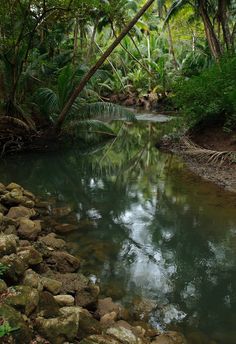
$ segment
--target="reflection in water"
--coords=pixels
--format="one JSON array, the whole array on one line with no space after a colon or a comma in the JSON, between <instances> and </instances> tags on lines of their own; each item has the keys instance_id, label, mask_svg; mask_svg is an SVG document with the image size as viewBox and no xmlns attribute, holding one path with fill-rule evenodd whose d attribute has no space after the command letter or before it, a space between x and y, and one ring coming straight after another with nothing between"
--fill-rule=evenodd
<instances>
[{"instance_id":1,"label":"reflection in water","mask_svg":"<svg viewBox=\"0 0 236 344\"><path fill-rule=\"evenodd\" d=\"M49 195L56 198L59 204L71 205L73 213L63 220L77 225L78 230L69 237L72 250L84 258L84 270L99 279L104 293L127 304L137 295L157 301L158 306L150 321L166 326L175 322L187 333L190 343L236 343L235 323L236 317L236 258L235 254L236 242L236 197L202 180L183 169L183 164L171 155L159 153L152 144L159 133L157 124L139 124L134 126L125 124L120 131L121 123L114 123L119 135L116 140L89 152L70 151L58 154L30 155L11 158L3 162L0 168L1 180L6 183L13 180L41 195Z\"/></svg>"}]
</instances>

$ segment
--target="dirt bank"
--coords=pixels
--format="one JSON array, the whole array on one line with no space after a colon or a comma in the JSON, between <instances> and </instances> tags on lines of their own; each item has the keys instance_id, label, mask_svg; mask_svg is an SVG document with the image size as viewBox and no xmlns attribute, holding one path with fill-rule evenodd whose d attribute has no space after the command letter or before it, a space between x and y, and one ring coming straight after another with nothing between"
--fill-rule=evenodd
<instances>
[{"instance_id":1,"label":"dirt bank","mask_svg":"<svg viewBox=\"0 0 236 344\"><path fill-rule=\"evenodd\" d=\"M189 169L206 180L212 182L229 191L236 192L236 132L227 133L222 130L222 128L216 127L200 128L199 130L189 134L188 137L183 137L177 141L164 136L160 144L160 148L181 156Z\"/></svg>"}]
</instances>

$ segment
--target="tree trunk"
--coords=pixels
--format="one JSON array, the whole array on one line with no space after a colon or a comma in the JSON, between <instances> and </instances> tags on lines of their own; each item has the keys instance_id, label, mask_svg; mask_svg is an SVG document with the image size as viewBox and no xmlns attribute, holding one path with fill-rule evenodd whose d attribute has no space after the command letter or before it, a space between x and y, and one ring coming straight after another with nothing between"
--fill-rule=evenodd
<instances>
[{"instance_id":1,"label":"tree trunk","mask_svg":"<svg viewBox=\"0 0 236 344\"><path fill-rule=\"evenodd\" d=\"M226 46L226 48L228 52L232 51L233 45L228 20L228 14L227 1L225 0L218 0L218 15L219 21L221 25L224 39L224 42Z\"/></svg>"},{"instance_id":2,"label":"tree trunk","mask_svg":"<svg viewBox=\"0 0 236 344\"><path fill-rule=\"evenodd\" d=\"M206 2L205 0L199 0L199 11L203 21L206 35L211 52L213 57L217 60L220 58L221 54L221 49L220 44L217 37L215 32L211 21L207 11Z\"/></svg>"},{"instance_id":3,"label":"tree trunk","mask_svg":"<svg viewBox=\"0 0 236 344\"><path fill-rule=\"evenodd\" d=\"M76 60L78 51L78 34L79 22L77 18L76 19L76 20L74 28L74 40L73 55L73 64L76 64Z\"/></svg>"},{"instance_id":4,"label":"tree trunk","mask_svg":"<svg viewBox=\"0 0 236 344\"><path fill-rule=\"evenodd\" d=\"M74 90L68 100L61 112L59 116L58 120L56 124L57 130L60 130L68 113L78 96L84 88L88 82L96 72L103 64L113 51L119 44L122 40L130 31L142 16L152 4L153 4L155 0L148 0L146 3L140 10L133 19L123 30L110 46L104 53L97 62L86 74L82 79L79 84Z\"/></svg>"}]
</instances>

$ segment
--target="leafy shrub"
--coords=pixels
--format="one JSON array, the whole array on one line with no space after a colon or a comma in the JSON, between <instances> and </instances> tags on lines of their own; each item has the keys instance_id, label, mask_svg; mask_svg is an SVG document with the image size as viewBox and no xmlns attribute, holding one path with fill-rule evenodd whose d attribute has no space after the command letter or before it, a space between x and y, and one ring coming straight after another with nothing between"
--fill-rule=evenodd
<instances>
[{"instance_id":1,"label":"leafy shrub","mask_svg":"<svg viewBox=\"0 0 236 344\"><path fill-rule=\"evenodd\" d=\"M8 322L6 321L4 321L0 326L0 338L5 336L9 334L14 331L18 330L20 328L12 328Z\"/></svg>"},{"instance_id":2,"label":"leafy shrub","mask_svg":"<svg viewBox=\"0 0 236 344\"><path fill-rule=\"evenodd\" d=\"M217 122L230 129L236 128L236 57L229 59L224 59L220 62L207 69L199 75L187 80L182 80L177 84L175 86L175 91L174 102L184 113L187 124L191 127L210 122Z\"/></svg>"},{"instance_id":3,"label":"leafy shrub","mask_svg":"<svg viewBox=\"0 0 236 344\"><path fill-rule=\"evenodd\" d=\"M3 274L4 276L4 274L8 269L9 267L1 263L0 264L0 278Z\"/></svg>"}]
</instances>

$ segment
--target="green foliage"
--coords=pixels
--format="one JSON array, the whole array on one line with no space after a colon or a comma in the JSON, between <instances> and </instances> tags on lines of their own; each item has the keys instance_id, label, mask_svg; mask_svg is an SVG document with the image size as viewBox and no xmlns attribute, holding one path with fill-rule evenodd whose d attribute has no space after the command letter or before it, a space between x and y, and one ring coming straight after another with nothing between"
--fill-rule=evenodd
<instances>
[{"instance_id":1,"label":"green foliage","mask_svg":"<svg viewBox=\"0 0 236 344\"><path fill-rule=\"evenodd\" d=\"M12 328L8 322L6 321L5 320L1 326L0 324L0 338L4 337L4 336L8 335L12 332L16 331L20 328Z\"/></svg>"},{"instance_id":2,"label":"green foliage","mask_svg":"<svg viewBox=\"0 0 236 344\"><path fill-rule=\"evenodd\" d=\"M0 277L4 275L4 273L8 270L8 266L4 265L5 264L0 263Z\"/></svg>"},{"instance_id":3,"label":"green foliage","mask_svg":"<svg viewBox=\"0 0 236 344\"><path fill-rule=\"evenodd\" d=\"M176 93L174 99L177 106L183 111L186 120L189 126L192 127L196 126L201 123L205 123L214 121L222 124L229 129L236 127L236 91L235 93L236 85L236 58L222 60L219 64L217 63L208 69L204 71L198 76L193 77L188 80L183 80L175 85Z\"/></svg>"}]
</instances>

